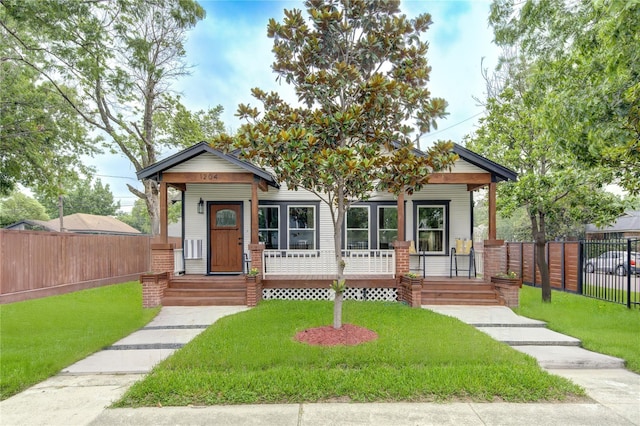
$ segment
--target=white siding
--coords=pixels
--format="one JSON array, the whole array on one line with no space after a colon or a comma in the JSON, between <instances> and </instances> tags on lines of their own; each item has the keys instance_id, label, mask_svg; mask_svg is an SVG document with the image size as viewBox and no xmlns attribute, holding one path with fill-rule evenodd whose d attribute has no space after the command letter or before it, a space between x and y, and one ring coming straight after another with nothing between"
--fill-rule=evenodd
<instances>
[{"instance_id":1,"label":"white siding","mask_svg":"<svg viewBox=\"0 0 640 426\"><path fill-rule=\"evenodd\" d=\"M175 166L165 171L166 172L243 172L247 173L247 170L213 154L206 152Z\"/></svg>"},{"instance_id":2,"label":"white siding","mask_svg":"<svg viewBox=\"0 0 640 426\"><path fill-rule=\"evenodd\" d=\"M454 164L453 169L452 167L451 172L460 173L487 173L487 171L480 168L462 159L458 159Z\"/></svg>"}]
</instances>

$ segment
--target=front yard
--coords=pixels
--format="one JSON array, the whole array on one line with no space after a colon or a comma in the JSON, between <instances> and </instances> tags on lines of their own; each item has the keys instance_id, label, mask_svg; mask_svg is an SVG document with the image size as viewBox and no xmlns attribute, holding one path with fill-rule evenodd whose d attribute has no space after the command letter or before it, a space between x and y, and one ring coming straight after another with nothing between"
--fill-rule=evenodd
<instances>
[{"instance_id":1,"label":"front yard","mask_svg":"<svg viewBox=\"0 0 640 426\"><path fill-rule=\"evenodd\" d=\"M294 335L300 330L330 324L333 303L321 301L263 301L257 308L221 319L178 352L155 368L145 380L134 385L116 406L158 406L267 403L291 403L325 401L440 401L463 400L486 401L557 401L584 395L582 390L568 381L542 371L533 359L452 318L421 309L412 309L397 303L346 301L344 308L344 322L366 327L378 333L379 339L361 345L328 347L312 346L294 341Z\"/></svg>"},{"instance_id":2,"label":"front yard","mask_svg":"<svg viewBox=\"0 0 640 426\"><path fill-rule=\"evenodd\" d=\"M142 309L141 286L136 282L129 282L50 297L3 305L0 305L0 399L5 399L55 374L63 368L118 340L145 325L156 315L159 309Z\"/></svg>"}]
</instances>

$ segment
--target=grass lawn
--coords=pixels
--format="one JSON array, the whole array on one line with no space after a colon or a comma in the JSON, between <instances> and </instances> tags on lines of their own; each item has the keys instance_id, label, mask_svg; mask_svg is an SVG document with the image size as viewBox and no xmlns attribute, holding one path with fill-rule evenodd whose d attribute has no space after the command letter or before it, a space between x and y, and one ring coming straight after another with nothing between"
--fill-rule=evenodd
<instances>
[{"instance_id":1,"label":"grass lawn","mask_svg":"<svg viewBox=\"0 0 640 426\"><path fill-rule=\"evenodd\" d=\"M291 403L325 401L445 401L458 399L480 401L525 401L558 400L584 394L582 390L565 379L548 374L539 368L534 359L522 354L457 320L420 309L412 309L397 303L345 301L343 322L369 328L378 333L379 339L356 346L318 347L294 341L295 333L311 327L327 325L332 321L332 301L263 301L254 309L221 319L183 348L157 366L145 380L134 385L116 405L120 407L131 406L168 406L265 403Z\"/></svg>"},{"instance_id":2,"label":"grass lawn","mask_svg":"<svg viewBox=\"0 0 640 426\"><path fill-rule=\"evenodd\" d=\"M636 308L628 309L623 305L599 300L564 292L553 291L551 304L541 303L541 289L527 286L523 286L520 292L520 307L514 310L520 315L548 322L548 328L580 339L584 348L624 359L629 370L640 373L640 310Z\"/></svg>"},{"instance_id":3,"label":"grass lawn","mask_svg":"<svg viewBox=\"0 0 640 426\"><path fill-rule=\"evenodd\" d=\"M5 399L18 392L55 374L63 368L116 341L146 324L156 315L159 309L142 309L141 285L135 281L66 294L4 305L0 305L0 399Z\"/></svg>"}]
</instances>

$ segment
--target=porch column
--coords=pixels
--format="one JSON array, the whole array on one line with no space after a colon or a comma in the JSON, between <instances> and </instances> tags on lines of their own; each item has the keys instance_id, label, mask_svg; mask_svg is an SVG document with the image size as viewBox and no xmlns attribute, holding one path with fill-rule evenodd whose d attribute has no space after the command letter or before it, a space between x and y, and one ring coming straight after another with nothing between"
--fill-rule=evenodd
<instances>
[{"instance_id":1,"label":"porch column","mask_svg":"<svg viewBox=\"0 0 640 426\"><path fill-rule=\"evenodd\" d=\"M397 213L398 241L405 241L406 237L405 236L405 208L404 191L398 194L397 203Z\"/></svg>"},{"instance_id":2,"label":"porch column","mask_svg":"<svg viewBox=\"0 0 640 426\"><path fill-rule=\"evenodd\" d=\"M489 193L488 199L489 203L488 220L488 240L496 240L496 182L491 182L489 185Z\"/></svg>"},{"instance_id":3,"label":"porch column","mask_svg":"<svg viewBox=\"0 0 640 426\"><path fill-rule=\"evenodd\" d=\"M160 239L161 243L167 243L168 239L168 215L167 202L168 198L167 183L163 181L160 184L160 192L159 197L160 207L159 211L160 217Z\"/></svg>"},{"instance_id":4,"label":"porch column","mask_svg":"<svg viewBox=\"0 0 640 426\"><path fill-rule=\"evenodd\" d=\"M172 243L160 243L156 244L151 244L151 270L155 273L165 272L169 274L169 278L173 278L174 270L174 249L175 245Z\"/></svg>"},{"instance_id":5,"label":"porch column","mask_svg":"<svg viewBox=\"0 0 640 426\"><path fill-rule=\"evenodd\" d=\"M486 283L491 282L491 277L496 275L498 273L507 271L507 258L506 247L503 240L484 240L483 278Z\"/></svg>"},{"instance_id":6,"label":"porch column","mask_svg":"<svg viewBox=\"0 0 640 426\"><path fill-rule=\"evenodd\" d=\"M258 178L254 177L252 184L251 191L251 244L254 245L259 243L259 223L258 215L259 217L258 182ZM253 255L252 260L253 262Z\"/></svg>"},{"instance_id":7,"label":"porch column","mask_svg":"<svg viewBox=\"0 0 640 426\"><path fill-rule=\"evenodd\" d=\"M256 244L251 243L249 246L251 257L251 266L250 264L251 269L256 268L258 271L258 276L261 280L263 273L263 265L262 263L263 259L262 255L266 245L260 243Z\"/></svg>"},{"instance_id":8,"label":"porch column","mask_svg":"<svg viewBox=\"0 0 640 426\"><path fill-rule=\"evenodd\" d=\"M410 263L409 251L410 241L395 241L393 244L395 252L396 264L396 278L399 278L410 271L409 261Z\"/></svg>"}]
</instances>

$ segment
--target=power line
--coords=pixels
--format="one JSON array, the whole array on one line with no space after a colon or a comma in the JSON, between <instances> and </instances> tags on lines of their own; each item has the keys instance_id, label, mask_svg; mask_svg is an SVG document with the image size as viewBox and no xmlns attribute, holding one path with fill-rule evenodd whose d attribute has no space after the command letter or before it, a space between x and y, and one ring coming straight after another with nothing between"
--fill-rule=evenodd
<instances>
[{"instance_id":1,"label":"power line","mask_svg":"<svg viewBox=\"0 0 640 426\"><path fill-rule=\"evenodd\" d=\"M124 179L128 179L136 181L138 181L139 180L131 177L121 176L107 175L99 174L95 174L95 176L100 177L118 178Z\"/></svg>"},{"instance_id":2,"label":"power line","mask_svg":"<svg viewBox=\"0 0 640 426\"><path fill-rule=\"evenodd\" d=\"M469 117L465 119L446 128L436 131L436 132L425 135L423 137L427 138L441 133L451 129L478 116L484 114L484 111L483 111Z\"/></svg>"}]
</instances>

